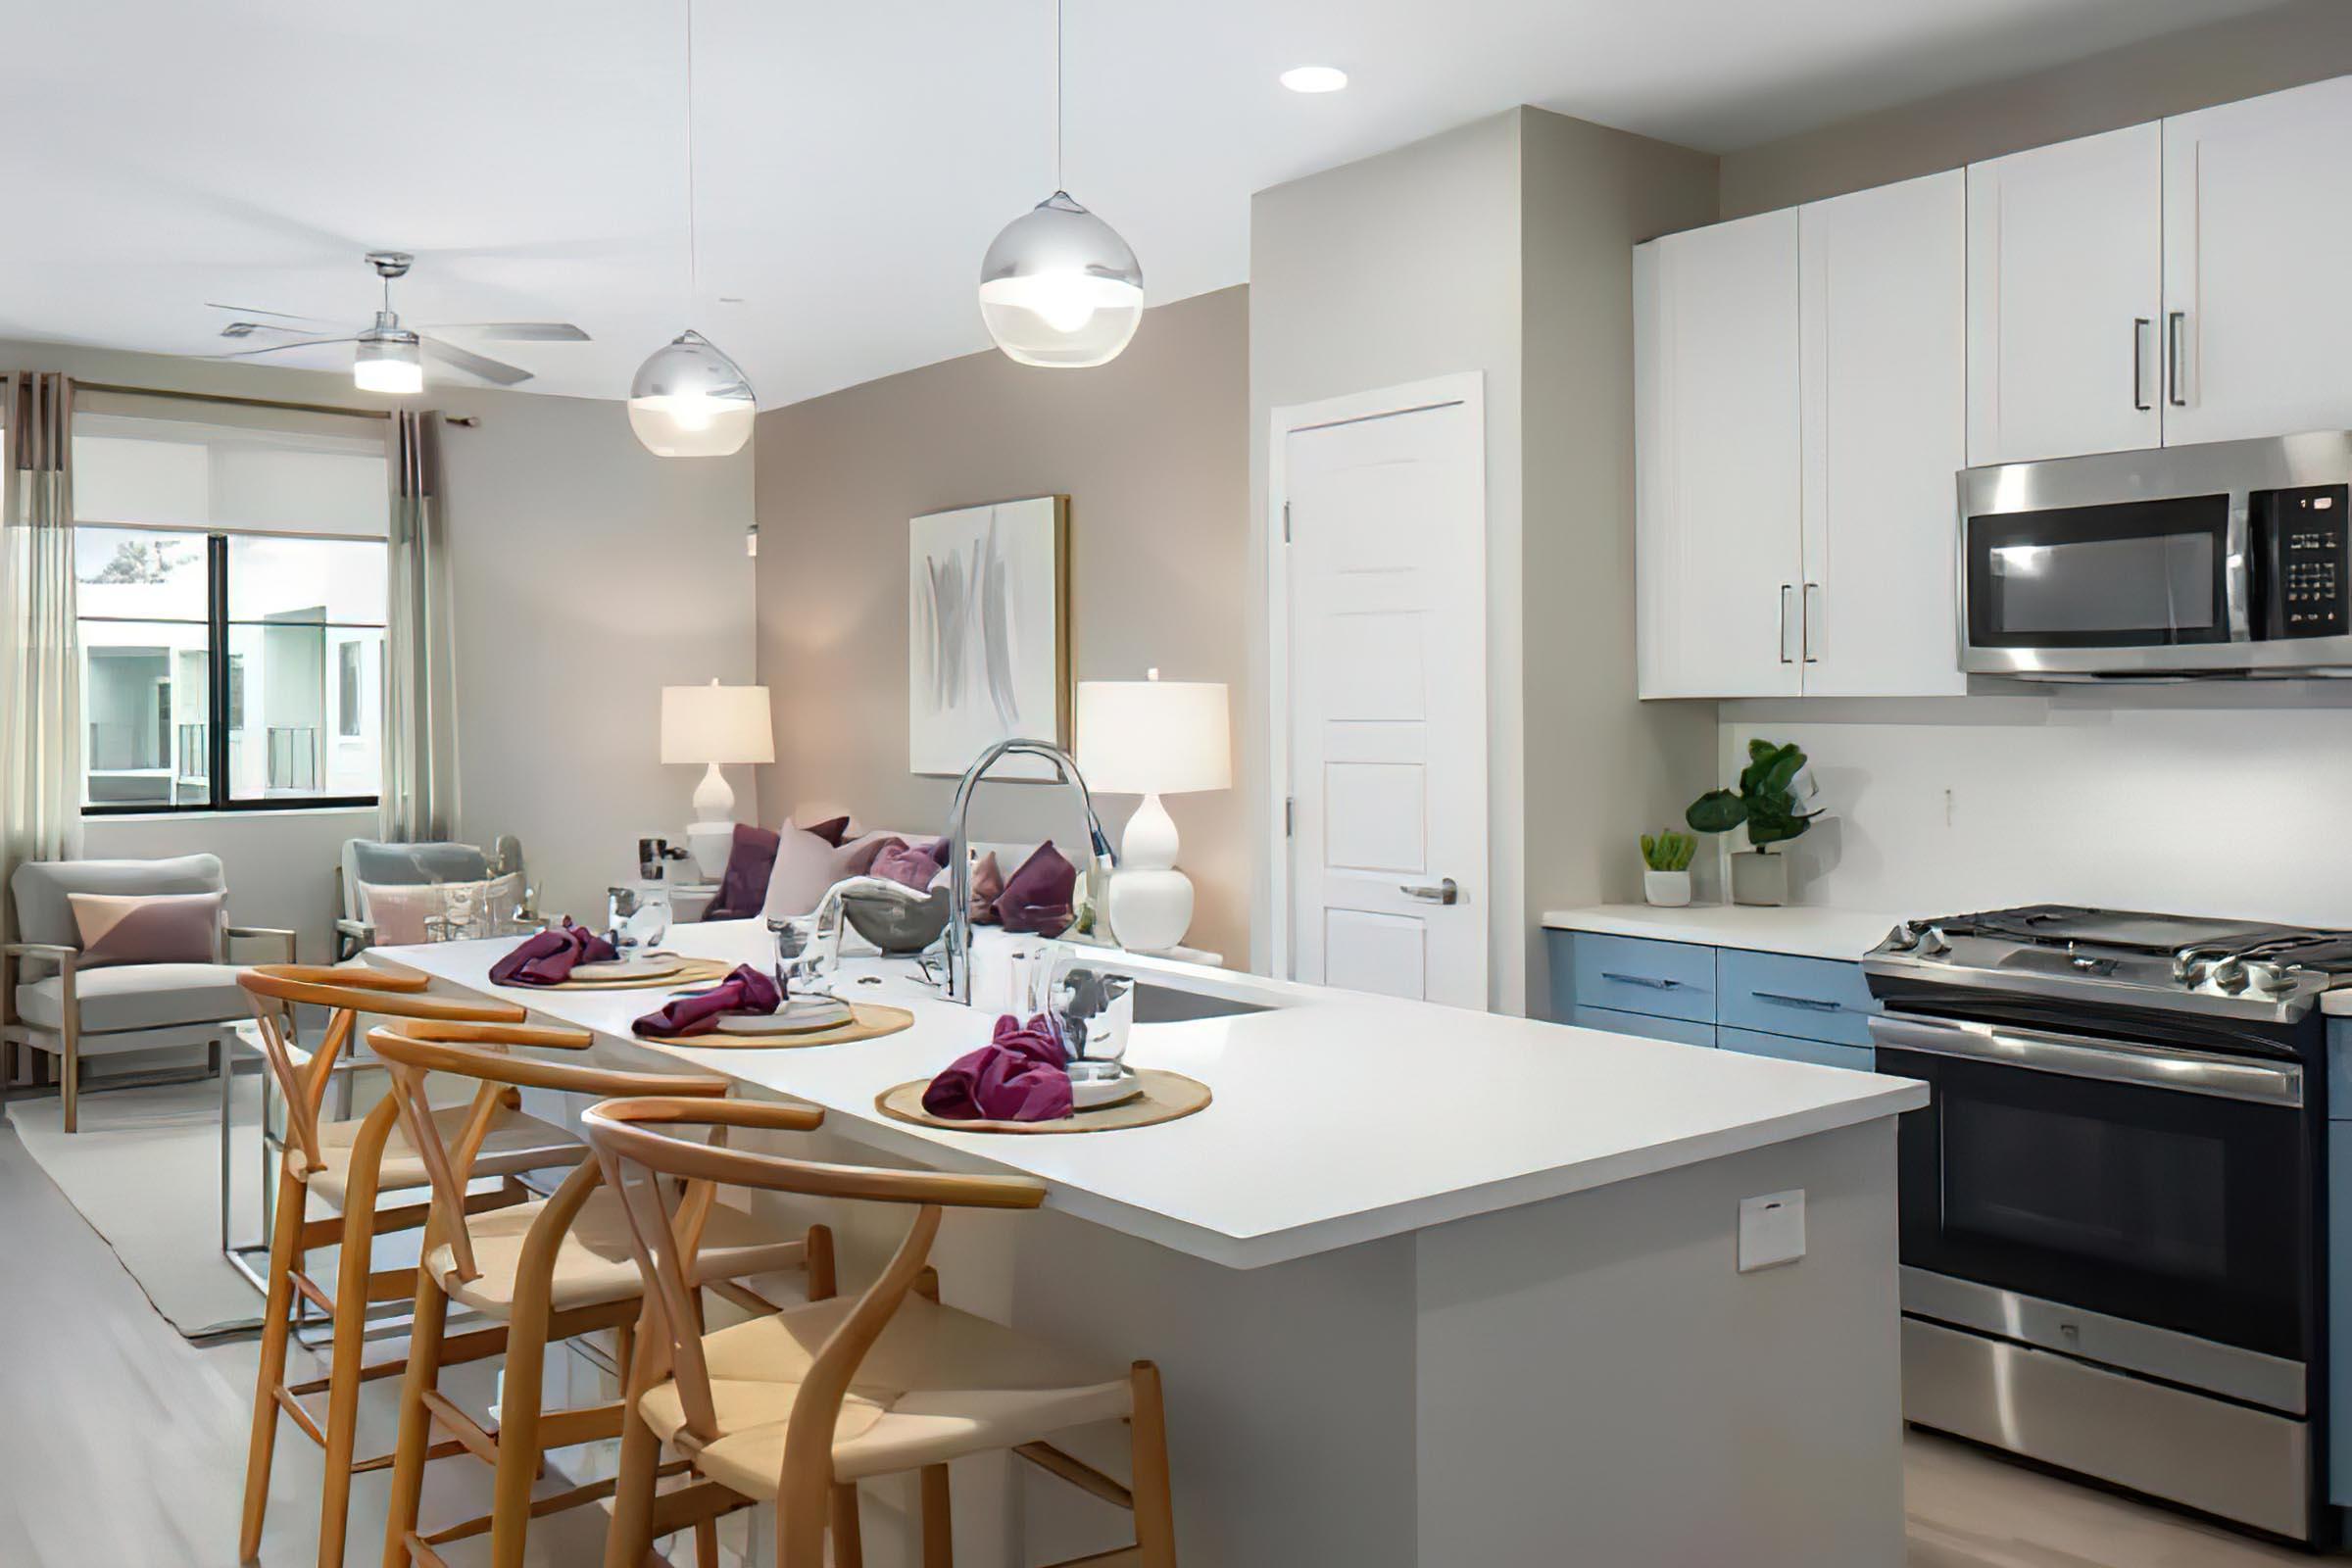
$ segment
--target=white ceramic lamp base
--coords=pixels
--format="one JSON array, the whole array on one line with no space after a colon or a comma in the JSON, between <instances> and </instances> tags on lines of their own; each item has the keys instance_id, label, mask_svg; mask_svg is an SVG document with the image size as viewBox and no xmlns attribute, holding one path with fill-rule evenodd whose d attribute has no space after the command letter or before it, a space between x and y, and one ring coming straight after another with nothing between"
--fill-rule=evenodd
<instances>
[{"instance_id":1,"label":"white ceramic lamp base","mask_svg":"<svg viewBox=\"0 0 2352 1568\"><path fill-rule=\"evenodd\" d=\"M687 841L703 881L713 884L722 880L732 851L734 795L716 763L710 763L692 797L696 819L687 829Z\"/></svg>"},{"instance_id":2,"label":"white ceramic lamp base","mask_svg":"<svg viewBox=\"0 0 2352 1568\"><path fill-rule=\"evenodd\" d=\"M1190 879L1173 867L1179 840L1175 826L1156 795L1146 795L1122 834L1120 862L1108 881L1107 913L1112 935L1121 946L1137 952L1160 952L1179 946L1191 922L1195 899Z\"/></svg>"}]
</instances>

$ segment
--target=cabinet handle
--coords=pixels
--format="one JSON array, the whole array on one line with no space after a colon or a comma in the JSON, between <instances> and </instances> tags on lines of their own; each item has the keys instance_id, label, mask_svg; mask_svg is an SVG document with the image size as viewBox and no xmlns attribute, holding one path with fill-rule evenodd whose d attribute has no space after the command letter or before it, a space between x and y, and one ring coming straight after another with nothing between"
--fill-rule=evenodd
<instances>
[{"instance_id":1,"label":"cabinet handle","mask_svg":"<svg viewBox=\"0 0 2352 1568\"><path fill-rule=\"evenodd\" d=\"M1758 991L1751 993L1758 1001L1776 1004L1825 1012L1838 1012L1842 1010L1842 1004L1837 1002Z\"/></svg>"},{"instance_id":2,"label":"cabinet handle","mask_svg":"<svg viewBox=\"0 0 2352 1568\"><path fill-rule=\"evenodd\" d=\"M2168 314L2167 322L2166 362L2168 385L2168 400L2174 407L2188 407L2188 400L2181 395L2182 368L2183 363L2181 332L2186 312L2176 311Z\"/></svg>"},{"instance_id":3,"label":"cabinet handle","mask_svg":"<svg viewBox=\"0 0 2352 1568\"><path fill-rule=\"evenodd\" d=\"M1788 651L1788 637L1789 601L1794 585L1785 583L1779 587L1779 662L1784 664L1795 662Z\"/></svg>"},{"instance_id":4,"label":"cabinet handle","mask_svg":"<svg viewBox=\"0 0 2352 1568\"><path fill-rule=\"evenodd\" d=\"M2153 406L2144 399L2144 342L2146 333L2152 324L2151 318L2135 318L2133 324L2132 378L2132 405L2135 411L2146 412Z\"/></svg>"},{"instance_id":5,"label":"cabinet handle","mask_svg":"<svg viewBox=\"0 0 2352 1568\"><path fill-rule=\"evenodd\" d=\"M1662 991L1669 991L1682 988L1683 983L1677 980L1603 971L1600 977L1608 981Z\"/></svg>"},{"instance_id":6,"label":"cabinet handle","mask_svg":"<svg viewBox=\"0 0 2352 1568\"><path fill-rule=\"evenodd\" d=\"M1819 583L1805 583L1801 610L1801 626L1800 639L1803 662L1808 664L1820 662L1814 651L1813 627L1816 607L1821 589Z\"/></svg>"}]
</instances>

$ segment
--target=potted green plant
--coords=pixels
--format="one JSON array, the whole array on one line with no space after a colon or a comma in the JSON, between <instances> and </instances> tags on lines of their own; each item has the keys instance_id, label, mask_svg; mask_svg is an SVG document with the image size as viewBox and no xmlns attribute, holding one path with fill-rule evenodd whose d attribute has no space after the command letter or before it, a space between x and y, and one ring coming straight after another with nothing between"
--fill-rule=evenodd
<instances>
[{"instance_id":1,"label":"potted green plant","mask_svg":"<svg viewBox=\"0 0 2352 1568\"><path fill-rule=\"evenodd\" d=\"M1756 739L1749 742L1749 762L1740 774L1737 790L1719 788L1705 793L1686 810L1687 825L1702 833L1727 833L1744 824L1752 850L1732 854L1732 901L1739 905L1781 906L1788 901L1788 858L1774 853L1772 846L1802 836L1817 812L1804 809L1813 792L1805 768L1807 757L1796 745Z\"/></svg>"},{"instance_id":2,"label":"potted green plant","mask_svg":"<svg viewBox=\"0 0 2352 1568\"><path fill-rule=\"evenodd\" d=\"M1645 901L1652 906L1671 907L1687 906L1691 901L1691 882L1689 868L1695 852L1696 842L1690 835L1664 829L1658 833L1642 835L1640 841L1644 865L1643 888Z\"/></svg>"}]
</instances>

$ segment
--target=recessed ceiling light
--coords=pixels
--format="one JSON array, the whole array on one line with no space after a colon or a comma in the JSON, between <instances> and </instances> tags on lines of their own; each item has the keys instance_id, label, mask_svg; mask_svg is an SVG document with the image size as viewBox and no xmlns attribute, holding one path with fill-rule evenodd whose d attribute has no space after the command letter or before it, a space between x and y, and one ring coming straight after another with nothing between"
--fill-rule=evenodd
<instances>
[{"instance_id":1,"label":"recessed ceiling light","mask_svg":"<svg viewBox=\"0 0 2352 1568\"><path fill-rule=\"evenodd\" d=\"M1348 77L1343 70L1327 66L1302 66L1283 72L1278 79L1283 86L1295 92L1313 94L1335 92L1343 89L1348 85Z\"/></svg>"}]
</instances>

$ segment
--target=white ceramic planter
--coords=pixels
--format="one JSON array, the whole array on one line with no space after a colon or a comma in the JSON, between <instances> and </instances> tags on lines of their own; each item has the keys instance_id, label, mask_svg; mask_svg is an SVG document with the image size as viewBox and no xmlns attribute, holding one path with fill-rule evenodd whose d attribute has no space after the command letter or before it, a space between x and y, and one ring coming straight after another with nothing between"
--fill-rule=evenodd
<instances>
[{"instance_id":1,"label":"white ceramic planter","mask_svg":"<svg viewBox=\"0 0 2352 1568\"><path fill-rule=\"evenodd\" d=\"M1692 897L1691 876L1690 870L1664 871L1644 868L1643 890L1646 903L1655 906L1682 907L1690 905Z\"/></svg>"},{"instance_id":2,"label":"white ceramic planter","mask_svg":"<svg viewBox=\"0 0 2352 1568\"><path fill-rule=\"evenodd\" d=\"M1789 888L1788 856L1759 851L1737 852L1730 857L1733 903L1744 906L1780 906L1788 904Z\"/></svg>"}]
</instances>

